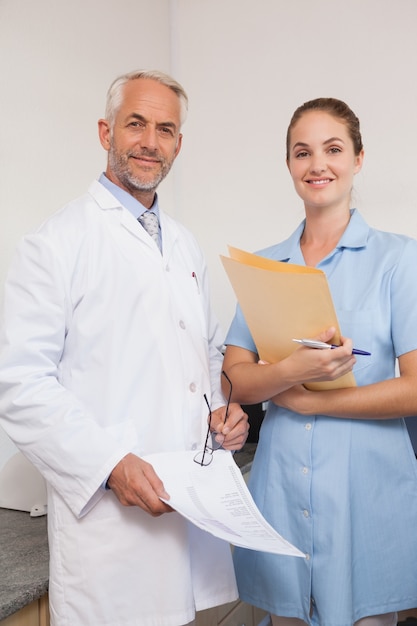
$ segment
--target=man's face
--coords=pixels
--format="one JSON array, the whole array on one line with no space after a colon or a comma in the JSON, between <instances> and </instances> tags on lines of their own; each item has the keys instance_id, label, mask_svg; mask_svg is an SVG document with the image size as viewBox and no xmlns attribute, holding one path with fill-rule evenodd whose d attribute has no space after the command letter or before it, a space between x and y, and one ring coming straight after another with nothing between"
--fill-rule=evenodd
<instances>
[{"instance_id":1,"label":"man's face","mask_svg":"<svg viewBox=\"0 0 417 626\"><path fill-rule=\"evenodd\" d=\"M182 136L179 132L180 126L180 103L178 97L172 90L156 81L148 79L137 79L129 82L124 86L122 103L116 114L112 129L106 120L99 120L99 132L102 145L108 152L108 164L106 172L109 179L135 197L147 207L152 204L156 188L168 173L180 149Z\"/></svg>"}]
</instances>

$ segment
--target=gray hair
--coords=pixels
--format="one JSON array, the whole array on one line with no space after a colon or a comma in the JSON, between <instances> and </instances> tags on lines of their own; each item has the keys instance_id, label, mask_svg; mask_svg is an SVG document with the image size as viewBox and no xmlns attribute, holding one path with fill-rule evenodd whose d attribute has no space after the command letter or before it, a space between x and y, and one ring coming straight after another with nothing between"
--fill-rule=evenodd
<instances>
[{"instance_id":1,"label":"gray hair","mask_svg":"<svg viewBox=\"0 0 417 626\"><path fill-rule=\"evenodd\" d=\"M140 79L150 79L158 82L172 90L178 97L180 104L180 124L182 125L185 121L188 109L188 97L182 86L170 76L158 70L136 70L120 76L113 81L107 93L105 116L112 128L118 110L121 105L123 97L123 88L129 81Z\"/></svg>"}]
</instances>

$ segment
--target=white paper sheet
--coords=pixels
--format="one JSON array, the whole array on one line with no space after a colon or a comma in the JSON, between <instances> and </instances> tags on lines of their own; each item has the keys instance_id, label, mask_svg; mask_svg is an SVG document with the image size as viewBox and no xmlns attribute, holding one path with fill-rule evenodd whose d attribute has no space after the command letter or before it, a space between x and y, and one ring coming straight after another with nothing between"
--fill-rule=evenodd
<instances>
[{"instance_id":1,"label":"white paper sheet","mask_svg":"<svg viewBox=\"0 0 417 626\"><path fill-rule=\"evenodd\" d=\"M305 555L276 532L263 517L255 504L238 467L234 461L230 451L218 450L213 453L212 463L207 466L202 466L194 462L195 451L152 454L143 458L152 465L164 484L165 489L170 496L169 505L198 527L236 546L278 554L305 557Z\"/></svg>"}]
</instances>

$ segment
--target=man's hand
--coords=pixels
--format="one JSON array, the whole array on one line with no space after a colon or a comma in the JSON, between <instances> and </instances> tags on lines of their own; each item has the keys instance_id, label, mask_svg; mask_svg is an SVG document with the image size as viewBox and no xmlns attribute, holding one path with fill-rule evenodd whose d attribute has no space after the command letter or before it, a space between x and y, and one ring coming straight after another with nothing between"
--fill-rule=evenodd
<instances>
[{"instance_id":1,"label":"man's hand","mask_svg":"<svg viewBox=\"0 0 417 626\"><path fill-rule=\"evenodd\" d=\"M114 493L122 505L127 506L137 506L151 515L155 517L167 512L171 512L172 508L160 500L160 498L169 499L169 495L165 491L163 483L159 478L150 464L130 452L115 467L109 477L107 484Z\"/></svg>"},{"instance_id":2,"label":"man's hand","mask_svg":"<svg viewBox=\"0 0 417 626\"><path fill-rule=\"evenodd\" d=\"M211 427L212 431L216 433L215 438L216 442L221 445L224 449L231 450L238 450L242 448L246 441L249 430L248 416L243 410L239 404L231 403L229 406L227 418L225 422L226 405L212 412L212 416Z\"/></svg>"}]
</instances>

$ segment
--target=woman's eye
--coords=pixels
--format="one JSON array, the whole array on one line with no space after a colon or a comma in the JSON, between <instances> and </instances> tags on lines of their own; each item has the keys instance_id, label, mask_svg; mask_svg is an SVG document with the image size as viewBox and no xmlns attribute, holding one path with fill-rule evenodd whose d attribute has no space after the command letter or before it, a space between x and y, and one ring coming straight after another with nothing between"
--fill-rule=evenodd
<instances>
[{"instance_id":1,"label":"woman's eye","mask_svg":"<svg viewBox=\"0 0 417 626\"><path fill-rule=\"evenodd\" d=\"M303 151L296 153L296 157L297 159L301 158L304 158L308 156L308 152L304 151Z\"/></svg>"},{"instance_id":2,"label":"woman's eye","mask_svg":"<svg viewBox=\"0 0 417 626\"><path fill-rule=\"evenodd\" d=\"M341 148L337 147L338 146L334 146L330 148L329 152L333 154L339 153L341 152Z\"/></svg>"}]
</instances>

